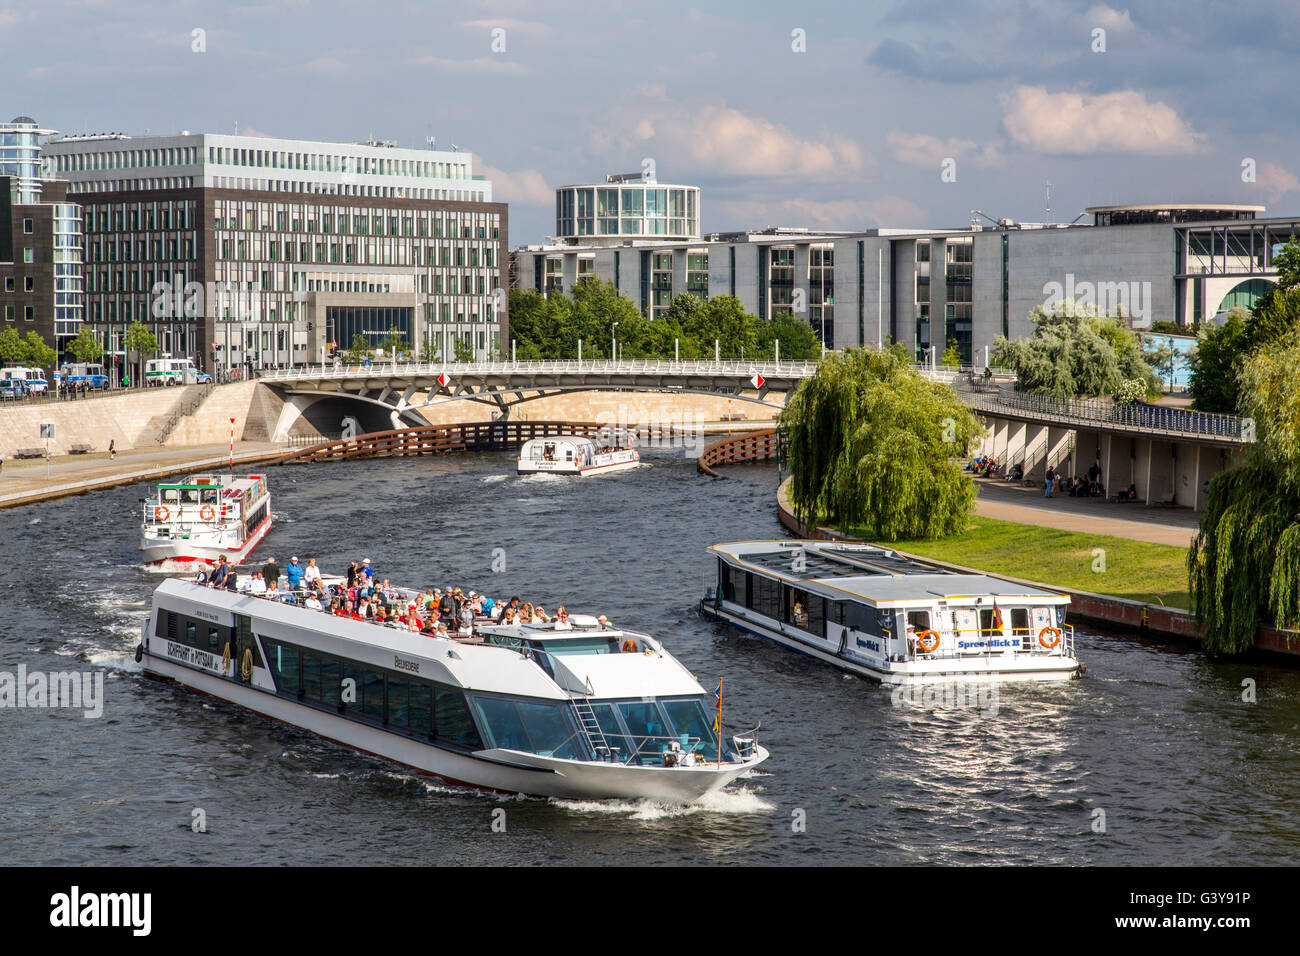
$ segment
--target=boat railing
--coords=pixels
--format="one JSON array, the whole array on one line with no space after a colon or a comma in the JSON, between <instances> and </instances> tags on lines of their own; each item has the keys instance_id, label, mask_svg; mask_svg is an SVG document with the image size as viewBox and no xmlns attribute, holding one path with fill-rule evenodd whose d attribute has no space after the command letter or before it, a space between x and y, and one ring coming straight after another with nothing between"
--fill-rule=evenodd
<instances>
[{"instance_id":1,"label":"boat railing","mask_svg":"<svg viewBox=\"0 0 1300 956\"><path fill-rule=\"evenodd\" d=\"M627 754L616 757L612 752L622 748L610 745L610 762L631 763L652 759L662 762L664 753L670 751L672 742L681 745L681 754L693 753L697 755L696 759L707 760L707 749L704 738L684 734L672 735L631 735L619 733L606 734L606 740L623 741L633 746ZM652 749L657 743L660 745L658 750Z\"/></svg>"},{"instance_id":2,"label":"boat railing","mask_svg":"<svg viewBox=\"0 0 1300 956\"><path fill-rule=\"evenodd\" d=\"M986 648L981 649L963 648L957 646L962 634L970 634L984 641L1007 637L1020 638L1020 645L1009 649L1016 655L1053 656L1075 657L1075 637L1073 625L1064 624L1059 627L1059 640L1050 646L1042 640L1044 632L1057 629L1055 625L1047 625L1035 632L1034 627L1020 628L1009 628L1009 634L1002 631L990 631L980 628L961 628L933 629L940 638L939 646L928 652L922 650L913 636L909 634L909 649L904 659L911 661L942 659L968 659L979 656L992 657L1002 657L1009 648Z\"/></svg>"}]
</instances>

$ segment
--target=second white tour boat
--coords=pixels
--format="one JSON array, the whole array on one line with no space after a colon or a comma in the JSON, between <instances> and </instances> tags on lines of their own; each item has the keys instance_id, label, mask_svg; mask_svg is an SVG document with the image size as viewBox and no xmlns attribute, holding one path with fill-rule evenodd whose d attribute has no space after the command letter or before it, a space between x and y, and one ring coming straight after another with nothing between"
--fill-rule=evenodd
<instances>
[{"instance_id":1,"label":"second white tour boat","mask_svg":"<svg viewBox=\"0 0 1300 956\"><path fill-rule=\"evenodd\" d=\"M265 475L236 476L220 474L191 475L176 483L159 484L156 495L143 501L143 509L140 550L146 564L176 561L215 564L223 554L232 565L242 563L271 529L272 517L269 489Z\"/></svg>"},{"instance_id":2,"label":"second white tour boat","mask_svg":"<svg viewBox=\"0 0 1300 956\"><path fill-rule=\"evenodd\" d=\"M708 549L717 556L717 582L700 604L706 615L848 671L891 685L947 681L1060 681L1079 676L1082 666L1076 657L1073 627L1064 621L1069 595L978 574L954 573L920 563L881 547L810 540L770 540L717 544Z\"/></svg>"},{"instance_id":3,"label":"second white tour boat","mask_svg":"<svg viewBox=\"0 0 1300 956\"><path fill-rule=\"evenodd\" d=\"M470 639L441 638L300 606L302 594L252 595L171 579L157 587L136 656L147 672L351 747L465 786L545 797L603 799L616 797L686 804L717 790L764 761L768 755L751 733L727 737L715 731L714 702L690 672L651 635L604 627L595 619L574 615L571 625L484 626ZM416 600L416 592L397 590L400 601Z\"/></svg>"}]
</instances>

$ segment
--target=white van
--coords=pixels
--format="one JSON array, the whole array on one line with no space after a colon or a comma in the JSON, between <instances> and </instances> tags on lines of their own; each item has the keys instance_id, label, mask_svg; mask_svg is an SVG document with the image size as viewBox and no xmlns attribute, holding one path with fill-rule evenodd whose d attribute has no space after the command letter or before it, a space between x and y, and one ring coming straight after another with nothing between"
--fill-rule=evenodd
<instances>
[{"instance_id":1,"label":"white van","mask_svg":"<svg viewBox=\"0 0 1300 956\"><path fill-rule=\"evenodd\" d=\"M197 382L198 373L191 359L176 359L165 357L146 361L144 381L146 386L169 386Z\"/></svg>"},{"instance_id":2,"label":"white van","mask_svg":"<svg viewBox=\"0 0 1300 956\"><path fill-rule=\"evenodd\" d=\"M48 383L41 369L24 367L12 367L0 370L0 378L7 382L12 382L15 389L20 388L31 395L42 395L48 390Z\"/></svg>"}]
</instances>

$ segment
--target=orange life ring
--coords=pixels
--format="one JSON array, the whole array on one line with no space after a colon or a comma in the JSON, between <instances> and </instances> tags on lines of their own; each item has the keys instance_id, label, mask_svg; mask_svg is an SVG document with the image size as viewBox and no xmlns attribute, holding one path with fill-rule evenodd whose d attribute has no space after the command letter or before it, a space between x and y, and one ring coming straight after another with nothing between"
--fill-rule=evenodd
<instances>
[{"instance_id":1,"label":"orange life ring","mask_svg":"<svg viewBox=\"0 0 1300 956\"><path fill-rule=\"evenodd\" d=\"M622 652L627 653L636 653L637 649L638 649L635 641L629 638L623 644L621 648Z\"/></svg>"},{"instance_id":2,"label":"orange life ring","mask_svg":"<svg viewBox=\"0 0 1300 956\"><path fill-rule=\"evenodd\" d=\"M918 646L923 653L930 653L937 649L940 643L940 635L932 629L926 629L916 633L916 637Z\"/></svg>"},{"instance_id":3,"label":"orange life ring","mask_svg":"<svg viewBox=\"0 0 1300 956\"><path fill-rule=\"evenodd\" d=\"M162 522L168 521L170 517L170 510L166 507L161 505L156 507L155 512L155 517L157 521Z\"/></svg>"},{"instance_id":4,"label":"orange life ring","mask_svg":"<svg viewBox=\"0 0 1300 956\"><path fill-rule=\"evenodd\" d=\"M215 516L215 508L209 504L203 506L200 510L200 518L205 521L211 521Z\"/></svg>"},{"instance_id":5,"label":"orange life ring","mask_svg":"<svg viewBox=\"0 0 1300 956\"><path fill-rule=\"evenodd\" d=\"M1053 649L1060 643L1062 631L1058 627L1046 626L1040 632L1038 638L1040 645L1046 649ZM1050 632L1055 636L1049 644L1043 637Z\"/></svg>"}]
</instances>

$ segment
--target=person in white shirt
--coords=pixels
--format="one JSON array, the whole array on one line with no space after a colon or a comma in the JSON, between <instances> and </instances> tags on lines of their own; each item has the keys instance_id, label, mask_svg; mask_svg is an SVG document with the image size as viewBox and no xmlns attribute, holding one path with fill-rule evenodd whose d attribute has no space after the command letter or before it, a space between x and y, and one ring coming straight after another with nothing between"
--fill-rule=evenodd
<instances>
[{"instance_id":1,"label":"person in white shirt","mask_svg":"<svg viewBox=\"0 0 1300 956\"><path fill-rule=\"evenodd\" d=\"M246 582L246 588L249 593L254 594L265 594L267 591L267 586L260 572L254 572Z\"/></svg>"},{"instance_id":2,"label":"person in white shirt","mask_svg":"<svg viewBox=\"0 0 1300 956\"><path fill-rule=\"evenodd\" d=\"M304 570L303 581L310 587L313 582L321 580L321 574L314 558L309 558L307 567Z\"/></svg>"},{"instance_id":3,"label":"person in white shirt","mask_svg":"<svg viewBox=\"0 0 1300 956\"><path fill-rule=\"evenodd\" d=\"M304 604L306 608L317 610L323 610L323 607L317 598L314 592L310 592Z\"/></svg>"},{"instance_id":4,"label":"person in white shirt","mask_svg":"<svg viewBox=\"0 0 1300 956\"><path fill-rule=\"evenodd\" d=\"M569 620L569 616L567 610L564 606L560 606L557 610L554 625L554 630L563 630L572 629L572 625Z\"/></svg>"}]
</instances>

